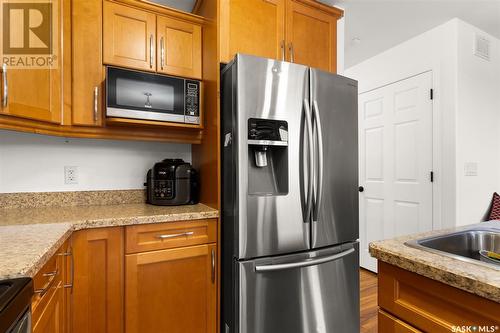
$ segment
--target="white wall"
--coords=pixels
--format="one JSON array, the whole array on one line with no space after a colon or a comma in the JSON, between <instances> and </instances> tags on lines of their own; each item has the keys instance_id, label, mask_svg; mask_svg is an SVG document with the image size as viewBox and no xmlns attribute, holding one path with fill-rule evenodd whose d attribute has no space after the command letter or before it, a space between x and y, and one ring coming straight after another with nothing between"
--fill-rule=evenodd
<instances>
[{"instance_id":1,"label":"white wall","mask_svg":"<svg viewBox=\"0 0 500 333\"><path fill-rule=\"evenodd\" d=\"M71 139L6 131L0 131L0 193L26 192L65 191L131 189L139 189L144 188L143 184L147 170L156 162L164 158L182 158L187 161L191 162L191 146L186 144L174 144L122 141L83 139ZM64 166L78 166L78 172L79 184L68 185L64 183Z\"/></svg>"},{"instance_id":2,"label":"white wall","mask_svg":"<svg viewBox=\"0 0 500 333\"><path fill-rule=\"evenodd\" d=\"M440 26L407 41L359 64L345 70L345 75L358 80L360 92L365 92L395 82L426 71L432 71L435 96L433 107L433 118L434 134L433 157L435 180L433 197L434 209L433 225L435 229L477 223L487 212L493 191L500 191L500 41L482 32L492 40L492 60L487 62L473 55L473 35L480 30L458 19L454 19ZM478 163L478 176L464 176L464 165L468 162Z\"/></svg>"},{"instance_id":3,"label":"white wall","mask_svg":"<svg viewBox=\"0 0 500 333\"><path fill-rule=\"evenodd\" d=\"M480 221L488 211L491 198L494 191L500 192L500 41L492 36L465 22L459 20L458 29L458 49L457 134L457 225L464 225ZM491 40L491 57L488 61L473 55L473 45L475 34L479 34ZM465 176L464 171L465 163L477 163L478 176Z\"/></svg>"},{"instance_id":4,"label":"white wall","mask_svg":"<svg viewBox=\"0 0 500 333\"><path fill-rule=\"evenodd\" d=\"M345 70L345 75L359 81L359 93L366 92L427 71L433 71L433 86L435 90L435 97L433 105L433 114L434 134L433 155L433 168L435 175L435 183L433 195L433 226L437 229L454 225L456 218L456 199L455 126L455 121L457 65L457 55L456 48L458 20L454 19L444 24L407 41L359 64Z\"/></svg>"}]
</instances>

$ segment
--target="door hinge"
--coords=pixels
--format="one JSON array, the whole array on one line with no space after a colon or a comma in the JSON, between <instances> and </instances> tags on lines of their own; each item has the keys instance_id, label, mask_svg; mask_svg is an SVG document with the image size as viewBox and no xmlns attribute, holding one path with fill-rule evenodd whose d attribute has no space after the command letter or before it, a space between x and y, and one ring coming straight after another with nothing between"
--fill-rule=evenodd
<instances>
[{"instance_id":1,"label":"door hinge","mask_svg":"<svg viewBox=\"0 0 500 333\"><path fill-rule=\"evenodd\" d=\"M430 173L430 182L434 182L434 173L432 170Z\"/></svg>"},{"instance_id":2,"label":"door hinge","mask_svg":"<svg viewBox=\"0 0 500 333\"><path fill-rule=\"evenodd\" d=\"M433 100L434 98L434 90L432 89L430 89L430 99Z\"/></svg>"}]
</instances>

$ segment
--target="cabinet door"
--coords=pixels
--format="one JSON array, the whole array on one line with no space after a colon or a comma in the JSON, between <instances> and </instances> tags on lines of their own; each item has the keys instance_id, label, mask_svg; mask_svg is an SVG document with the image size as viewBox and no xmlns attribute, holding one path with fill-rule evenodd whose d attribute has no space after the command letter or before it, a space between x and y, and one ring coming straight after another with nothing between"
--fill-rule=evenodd
<instances>
[{"instance_id":1,"label":"cabinet door","mask_svg":"<svg viewBox=\"0 0 500 333\"><path fill-rule=\"evenodd\" d=\"M107 64L149 71L156 71L156 36L156 15L140 10L110 2L104 1L103 16L103 61Z\"/></svg>"},{"instance_id":2,"label":"cabinet door","mask_svg":"<svg viewBox=\"0 0 500 333\"><path fill-rule=\"evenodd\" d=\"M163 332L176 333L193 332L214 333L216 329L216 244L212 244L126 255L126 282L125 295L126 333L145 332Z\"/></svg>"},{"instance_id":3,"label":"cabinet door","mask_svg":"<svg viewBox=\"0 0 500 333\"><path fill-rule=\"evenodd\" d=\"M202 75L201 63L202 59L201 51L202 47L201 38L201 26L182 21L162 16L157 16L157 41L158 49L157 56L158 72L180 76L201 79Z\"/></svg>"},{"instance_id":4,"label":"cabinet door","mask_svg":"<svg viewBox=\"0 0 500 333\"><path fill-rule=\"evenodd\" d=\"M4 1L0 10L2 19L6 17L13 23L20 20L33 10L37 15L29 16L46 24L39 29L29 30L29 37L23 24L9 24L10 30L8 42L9 48L3 48L0 55L6 65L5 69L1 70L1 95L0 114L60 124L62 119L62 105L61 101L62 89L61 73L62 61L60 44L62 33L61 7L68 2L52 2L52 12L43 6L30 9L28 4L24 6L18 2L9 3Z\"/></svg>"},{"instance_id":5,"label":"cabinet door","mask_svg":"<svg viewBox=\"0 0 500 333\"><path fill-rule=\"evenodd\" d=\"M122 227L83 230L76 232L72 238L74 261L74 277L72 301L72 331L76 333L81 332L89 333L96 332L123 333L123 257L124 253L123 232Z\"/></svg>"},{"instance_id":6,"label":"cabinet door","mask_svg":"<svg viewBox=\"0 0 500 333\"><path fill-rule=\"evenodd\" d=\"M61 282L56 288L51 291L51 295L46 295L50 297L48 302L44 306L43 311L33 325L33 333L60 333L65 332L64 319L64 289Z\"/></svg>"},{"instance_id":7,"label":"cabinet door","mask_svg":"<svg viewBox=\"0 0 500 333\"><path fill-rule=\"evenodd\" d=\"M285 0L221 0L221 62L230 62L236 53L240 53L264 57L273 59L284 60L285 56L284 41L284 34Z\"/></svg>"},{"instance_id":8,"label":"cabinet door","mask_svg":"<svg viewBox=\"0 0 500 333\"><path fill-rule=\"evenodd\" d=\"M287 4L286 28L286 36L289 61L332 72L336 72L337 50L337 21L338 17L302 3L290 0Z\"/></svg>"},{"instance_id":9,"label":"cabinet door","mask_svg":"<svg viewBox=\"0 0 500 333\"><path fill-rule=\"evenodd\" d=\"M98 126L102 124L103 86L102 43L102 13L103 1L73 0L72 5L72 73L73 77L72 88L72 125Z\"/></svg>"}]
</instances>

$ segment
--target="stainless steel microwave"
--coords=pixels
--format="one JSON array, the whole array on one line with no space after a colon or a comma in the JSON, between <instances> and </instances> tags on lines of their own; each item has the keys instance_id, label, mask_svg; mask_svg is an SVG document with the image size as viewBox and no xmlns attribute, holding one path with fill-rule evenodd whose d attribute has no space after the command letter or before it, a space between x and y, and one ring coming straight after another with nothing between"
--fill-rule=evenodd
<instances>
[{"instance_id":1,"label":"stainless steel microwave","mask_svg":"<svg viewBox=\"0 0 500 333\"><path fill-rule=\"evenodd\" d=\"M109 66L106 70L106 117L115 117L195 124L200 124L200 95L201 85L200 81L150 73L119 68Z\"/></svg>"}]
</instances>

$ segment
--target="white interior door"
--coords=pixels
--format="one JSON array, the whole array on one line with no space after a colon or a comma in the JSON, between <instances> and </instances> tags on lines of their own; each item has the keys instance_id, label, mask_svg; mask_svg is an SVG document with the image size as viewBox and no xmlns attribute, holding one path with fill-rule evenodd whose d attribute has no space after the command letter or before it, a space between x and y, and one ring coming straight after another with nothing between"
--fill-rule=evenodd
<instances>
[{"instance_id":1,"label":"white interior door","mask_svg":"<svg viewBox=\"0 0 500 333\"><path fill-rule=\"evenodd\" d=\"M432 162L432 102L430 93L432 86L432 72L427 72L359 95L359 181L364 190L360 195L360 266L376 272L376 260L370 257L368 248L369 242L425 231L432 230L432 184L431 180Z\"/></svg>"}]
</instances>

